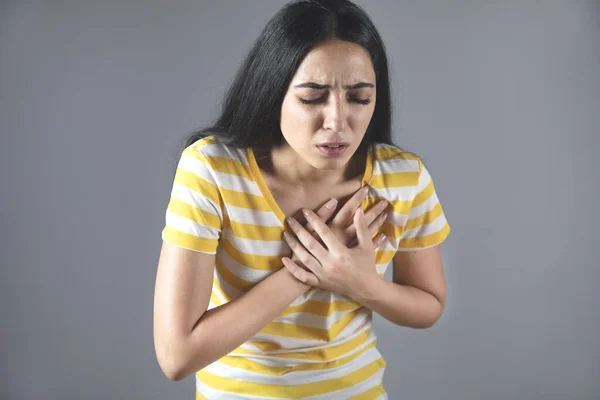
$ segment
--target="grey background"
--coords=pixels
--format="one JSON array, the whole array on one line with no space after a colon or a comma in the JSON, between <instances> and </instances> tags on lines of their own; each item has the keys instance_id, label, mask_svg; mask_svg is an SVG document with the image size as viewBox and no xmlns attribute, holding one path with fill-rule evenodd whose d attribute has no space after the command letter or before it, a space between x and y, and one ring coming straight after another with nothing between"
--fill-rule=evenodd
<instances>
[{"instance_id":1,"label":"grey background","mask_svg":"<svg viewBox=\"0 0 600 400\"><path fill-rule=\"evenodd\" d=\"M0 176L1 182L0 399L191 399L194 395L194 377L175 383L166 379L155 359L152 336L153 293L162 227L176 161L185 134L215 117L223 93L255 37L284 1L134 1L47 1L17 0L0 2ZM449 303L441 320L430 330L415 330L396 326L377 316L375 322L381 350L388 362L384 383L391 399L600 399L599 225L598 130L600 123L600 6L598 1L360 1L377 25L389 51L395 102L395 142L425 158L453 231L443 246Z\"/></svg>"}]
</instances>

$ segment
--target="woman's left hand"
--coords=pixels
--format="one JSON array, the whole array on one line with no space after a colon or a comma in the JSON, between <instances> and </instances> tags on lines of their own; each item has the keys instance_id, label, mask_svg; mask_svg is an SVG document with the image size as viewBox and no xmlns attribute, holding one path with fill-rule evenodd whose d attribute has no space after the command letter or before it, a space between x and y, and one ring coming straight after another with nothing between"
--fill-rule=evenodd
<instances>
[{"instance_id":1,"label":"woman's left hand","mask_svg":"<svg viewBox=\"0 0 600 400\"><path fill-rule=\"evenodd\" d=\"M293 218L288 218L288 224L293 231L296 237L288 232L284 234L285 239L293 252L310 272L299 266L287 257L283 257L282 260L287 269L299 280L307 284L321 289L335 292L352 297L359 294L366 280L373 278L379 278L375 265L375 250L385 239L385 234L380 234L373 240L370 235L363 211L359 208L354 216L354 224L356 228L358 243L355 247L349 248L344 245L321 219L310 210L303 210L308 222L324 243L326 248Z\"/></svg>"}]
</instances>

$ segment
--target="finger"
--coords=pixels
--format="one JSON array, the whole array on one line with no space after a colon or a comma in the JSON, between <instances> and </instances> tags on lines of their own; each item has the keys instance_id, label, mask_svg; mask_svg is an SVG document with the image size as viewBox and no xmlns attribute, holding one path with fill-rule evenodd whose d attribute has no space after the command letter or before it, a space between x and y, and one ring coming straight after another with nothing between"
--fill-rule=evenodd
<instances>
[{"instance_id":1,"label":"finger","mask_svg":"<svg viewBox=\"0 0 600 400\"><path fill-rule=\"evenodd\" d=\"M370 236L373 237L377 231L381 228L387 219L389 215L388 210L378 216L378 218L369 225L368 230ZM347 237L353 237L348 246L350 248L355 247L358 243L356 236L356 228L354 223L351 228L354 233L350 234L350 227L346 231ZM379 246L373 242L375 247Z\"/></svg>"},{"instance_id":2,"label":"finger","mask_svg":"<svg viewBox=\"0 0 600 400\"><path fill-rule=\"evenodd\" d=\"M376 249L377 248L386 240L387 236L386 234L382 233L381 233L377 235L373 241L373 245Z\"/></svg>"},{"instance_id":3,"label":"finger","mask_svg":"<svg viewBox=\"0 0 600 400\"><path fill-rule=\"evenodd\" d=\"M309 265L306 263L315 261L318 265L318 260L324 260L328 254L327 250L321 245L317 239L302 226L292 217L288 217L287 221L296 238L292 237L288 232L284 232L284 238L301 261L307 266ZM318 222L325 225L316 215L313 218Z\"/></svg>"},{"instance_id":4,"label":"finger","mask_svg":"<svg viewBox=\"0 0 600 400\"><path fill-rule=\"evenodd\" d=\"M333 198L332 198L321 207L316 213L324 222L327 222L329 219L334 213L338 203L337 199Z\"/></svg>"},{"instance_id":5,"label":"finger","mask_svg":"<svg viewBox=\"0 0 600 400\"><path fill-rule=\"evenodd\" d=\"M386 221L390 213L386 211L378 216L378 218L368 227L369 233L372 236L381 228Z\"/></svg>"},{"instance_id":6,"label":"finger","mask_svg":"<svg viewBox=\"0 0 600 400\"><path fill-rule=\"evenodd\" d=\"M359 206L366 197L370 189L370 186L364 186L355 193L344 205L338 212L334 219L333 218L333 223L343 226L347 223L352 223L352 217Z\"/></svg>"},{"instance_id":7,"label":"finger","mask_svg":"<svg viewBox=\"0 0 600 400\"><path fill-rule=\"evenodd\" d=\"M285 231L283 235L286 242L289 246L293 253L304 266L308 271L316 272L318 262L315 262L313 255L308 252L303 245L299 242L297 238L293 235L286 231Z\"/></svg>"},{"instance_id":8,"label":"finger","mask_svg":"<svg viewBox=\"0 0 600 400\"><path fill-rule=\"evenodd\" d=\"M368 230L368 226L366 224L363 210L359 208L356 212L354 218L354 224L356 227L358 243L359 247L370 248L372 245L372 240Z\"/></svg>"},{"instance_id":9,"label":"finger","mask_svg":"<svg viewBox=\"0 0 600 400\"><path fill-rule=\"evenodd\" d=\"M374 248L378 248L387 238L387 235L383 233L379 233L372 241L373 245ZM356 237L355 237L348 246L350 248L356 247L358 245L358 241Z\"/></svg>"},{"instance_id":10,"label":"finger","mask_svg":"<svg viewBox=\"0 0 600 400\"><path fill-rule=\"evenodd\" d=\"M387 200L382 200L370 208L365 213L365 219L367 226L370 226L378 217L384 213L386 209L388 204Z\"/></svg>"},{"instance_id":11,"label":"finger","mask_svg":"<svg viewBox=\"0 0 600 400\"><path fill-rule=\"evenodd\" d=\"M319 282L317 277L313 274L300 267L295 263L288 258L283 256L282 261L284 265L295 278L304 283L311 286L316 286Z\"/></svg>"},{"instance_id":12,"label":"finger","mask_svg":"<svg viewBox=\"0 0 600 400\"><path fill-rule=\"evenodd\" d=\"M329 220L334 213L338 203L337 199L333 198L323 205L316 213L325 223ZM314 230L309 224L305 225L305 229L310 232L314 232Z\"/></svg>"},{"instance_id":13,"label":"finger","mask_svg":"<svg viewBox=\"0 0 600 400\"><path fill-rule=\"evenodd\" d=\"M380 228L387 217L385 213L387 207L389 203L385 200L382 200L369 209L365 214L366 223L372 235ZM352 237L356 235L356 227L352 224L346 228L346 233L347 237Z\"/></svg>"},{"instance_id":14,"label":"finger","mask_svg":"<svg viewBox=\"0 0 600 400\"><path fill-rule=\"evenodd\" d=\"M311 210L303 209L303 212L308 222L318 234L320 238L330 251L341 251L345 247L327 225L316 216ZM319 244L317 250L321 255L313 253L320 260L324 260L327 255L326 251L322 252L323 247ZM307 244L299 238L306 247L308 248Z\"/></svg>"}]
</instances>

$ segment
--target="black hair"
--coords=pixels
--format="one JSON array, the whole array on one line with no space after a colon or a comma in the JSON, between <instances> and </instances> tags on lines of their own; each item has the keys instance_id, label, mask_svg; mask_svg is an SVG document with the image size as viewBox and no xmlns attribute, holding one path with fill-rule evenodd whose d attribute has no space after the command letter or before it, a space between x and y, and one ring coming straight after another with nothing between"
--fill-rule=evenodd
<instances>
[{"instance_id":1,"label":"black hair","mask_svg":"<svg viewBox=\"0 0 600 400\"><path fill-rule=\"evenodd\" d=\"M376 76L376 102L374 112L360 147L362 151L378 142L392 145L391 126L392 117L387 57L383 42L371 19L361 7L348 0L296 0L288 3L272 17L256 40L238 71L224 98L220 115L213 125L196 131L187 137L186 147L203 137L213 136L223 143L238 148L269 149L280 144L283 138L280 128L280 117L281 105L291 81L302 61L311 50L324 41L335 39L356 43L366 49L370 56Z\"/></svg>"}]
</instances>

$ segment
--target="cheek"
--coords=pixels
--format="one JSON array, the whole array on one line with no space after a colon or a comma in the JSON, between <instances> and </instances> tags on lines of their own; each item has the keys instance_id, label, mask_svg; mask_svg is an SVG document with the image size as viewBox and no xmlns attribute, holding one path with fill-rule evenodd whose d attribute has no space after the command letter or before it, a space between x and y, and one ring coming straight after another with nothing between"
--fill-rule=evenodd
<instances>
[{"instance_id":1,"label":"cheek","mask_svg":"<svg viewBox=\"0 0 600 400\"><path fill-rule=\"evenodd\" d=\"M295 132L304 132L317 130L320 125L320 121L322 119L318 110L316 107L307 107L301 104L286 104L282 112L282 129L292 130Z\"/></svg>"},{"instance_id":2,"label":"cheek","mask_svg":"<svg viewBox=\"0 0 600 400\"><path fill-rule=\"evenodd\" d=\"M368 126L372 118L374 111L374 106L373 106L369 108L364 108L354 114L355 116L355 123L359 126L366 129Z\"/></svg>"}]
</instances>

